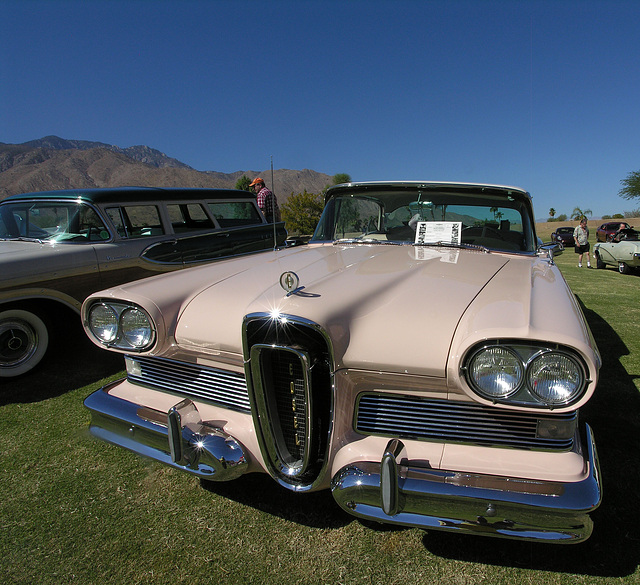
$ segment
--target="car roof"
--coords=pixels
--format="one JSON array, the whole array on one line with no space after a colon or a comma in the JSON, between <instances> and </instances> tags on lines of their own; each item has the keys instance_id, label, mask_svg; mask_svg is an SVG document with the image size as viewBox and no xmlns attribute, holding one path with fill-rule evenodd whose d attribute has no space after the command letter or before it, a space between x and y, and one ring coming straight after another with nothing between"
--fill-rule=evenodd
<instances>
[{"instance_id":1,"label":"car roof","mask_svg":"<svg viewBox=\"0 0 640 585\"><path fill-rule=\"evenodd\" d=\"M13 195L4 199L0 203L13 202L24 200L78 200L97 204L106 203L155 202L163 200L172 201L188 201L210 199L241 199L254 198L253 194L245 191L230 189L164 188L152 187L119 187L111 188L74 189L36 192Z\"/></svg>"},{"instance_id":2,"label":"car roof","mask_svg":"<svg viewBox=\"0 0 640 585\"><path fill-rule=\"evenodd\" d=\"M431 181L375 181L371 182L354 182L341 184L330 187L325 194L325 203L334 196L347 195L351 192L374 191L378 192L389 191L416 190L446 193L447 192L460 194L461 192L474 193L481 193L498 197L504 197L511 196L518 200L523 201L531 208L532 203L530 194L526 191L517 187L476 183L445 182Z\"/></svg>"},{"instance_id":3,"label":"car roof","mask_svg":"<svg viewBox=\"0 0 640 585\"><path fill-rule=\"evenodd\" d=\"M363 189L367 190L404 189L418 189L435 190L439 189L446 190L472 190L505 194L513 192L530 198L530 194L526 191L518 187L489 184L456 182L422 181L372 181L370 182L354 182L341 184L330 187L327 192L345 191Z\"/></svg>"}]
</instances>

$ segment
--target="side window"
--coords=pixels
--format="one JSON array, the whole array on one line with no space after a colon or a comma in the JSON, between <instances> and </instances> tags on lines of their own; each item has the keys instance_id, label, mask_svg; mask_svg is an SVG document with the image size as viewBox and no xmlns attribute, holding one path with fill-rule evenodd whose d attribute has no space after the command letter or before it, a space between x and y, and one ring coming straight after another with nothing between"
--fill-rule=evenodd
<instances>
[{"instance_id":1,"label":"side window","mask_svg":"<svg viewBox=\"0 0 640 585\"><path fill-rule=\"evenodd\" d=\"M78 231L80 235L84 235L88 241L101 241L110 239L110 235L99 215L93 209L83 205L80 208L80 212L78 218Z\"/></svg>"},{"instance_id":2,"label":"side window","mask_svg":"<svg viewBox=\"0 0 640 585\"><path fill-rule=\"evenodd\" d=\"M169 218L175 233L181 233L215 228L214 222L210 219L202 205L195 203L188 203L186 204L168 204L167 207Z\"/></svg>"},{"instance_id":3,"label":"side window","mask_svg":"<svg viewBox=\"0 0 640 585\"><path fill-rule=\"evenodd\" d=\"M106 211L113 222L120 236L127 238L135 238L155 236L164 234L164 230L160 218L158 208L154 205L131 205L118 208L110 208Z\"/></svg>"},{"instance_id":4,"label":"side window","mask_svg":"<svg viewBox=\"0 0 640 585\"><path fill-rule=\"evenodd\" d=\"M221 227L229 227L258 224L262 222L262 218L257 209L256 205L249 201L237 201L233 202L214 202L208 203L209 209Z\"/></svg>"},{"instance_id":5,"label":"side window","mask_svg":"<svg viewBox=\"0 0 640 585\"><path fill-rule=\"evenodd\" d=\"M124 238L128 237L127 231L125 225L124 218L121 210L118 206L114 208L109 208L106 210L107 214L111 221L114 225L120 237Z\"/></svg>"}]
</instances>

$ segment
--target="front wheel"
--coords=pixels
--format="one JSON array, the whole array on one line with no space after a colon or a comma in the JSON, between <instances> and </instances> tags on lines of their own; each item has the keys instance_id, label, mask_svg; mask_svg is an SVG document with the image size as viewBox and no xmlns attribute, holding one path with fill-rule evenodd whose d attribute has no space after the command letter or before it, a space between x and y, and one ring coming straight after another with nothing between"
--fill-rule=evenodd
<instances>
[{"instance_id":1,"label":"front wheel","mask_svg":"<svg viewBox=\"0 0 640 585\"><path fill-rule=\"evenodd\" d=\"M599 254L596 254L596 268L599 269L604 269L606 266L605 262L602 260Z\"/></svg>"},{"instance_id":2,"label":"front wheel","mask_svg":"<svg viewBox=\"0 0 640 585\"><path fill-rule=\"evenodd\" d=\"M15 377L26 373L33 369L42 359L47 349L49 340L49 334L45 324L40 317L28 311L16 309L0 312L0 377Z\"/></svg>"},{"instance_id":3,"label":"front wheel","mask_svg":"<svg viewBox=\"0 0 640 585\"><path fill-rule=\"evenodd\" d=\"M632 271L631 270L629 266L623 262L619 262L618 265L619 272L622 274L628 274Z\"/></svg>"}]
</instances>

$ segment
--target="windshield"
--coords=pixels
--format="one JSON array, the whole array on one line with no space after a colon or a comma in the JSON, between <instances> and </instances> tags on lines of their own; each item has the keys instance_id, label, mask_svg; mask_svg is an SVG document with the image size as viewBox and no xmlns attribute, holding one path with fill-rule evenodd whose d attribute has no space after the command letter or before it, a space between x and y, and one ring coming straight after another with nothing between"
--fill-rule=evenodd
<instances>
[{"instance_id":1,"label":"windshield","mask_svg":"<svg viewBox=\"0 0 640 585\"><path fill-rule=\"evenodd\" d=\"M110 235L102 220L94 210L86 204L74 202L30 201L7 203L0 206L0 237L5 239L22 238L50 241L84 242L93 241L101 241L109 239Z\"/></svg>"},{"instance_id":2,"label":"windshield","mask_svg":"<svg viewBox=\"0 0 640 585\"><path fill-rule=\"evenodd\" d=\"M461 192L424 192L412 190L353 193L340 194L329 199L313 238L314 242L347 239L357 241L397 243L474 245L502 251L526 251L531 252L535 250L535 237L528 207L520 200L507 195Z\"/></svg>"}]
</instances>

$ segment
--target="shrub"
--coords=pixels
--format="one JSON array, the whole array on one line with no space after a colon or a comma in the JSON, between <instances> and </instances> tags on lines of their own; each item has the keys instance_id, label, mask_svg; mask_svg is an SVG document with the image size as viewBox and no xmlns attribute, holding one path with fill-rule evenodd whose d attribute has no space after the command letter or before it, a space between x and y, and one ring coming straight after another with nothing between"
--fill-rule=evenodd
<instances>
[{"instance_id":1,"label":"shrub","mask_svg":"<svg viewBox=\"0 0 640 585\"><path fill-rule=\"evenodd\" d=\"M308 235L313 233L323 210L324 202L321 194L313 194L309 193L305 190L303 193L293 194L289 197L286 203L281 206L281 212L287 231L291 234L304 235Z\"/></svg>"}]
</instances>

